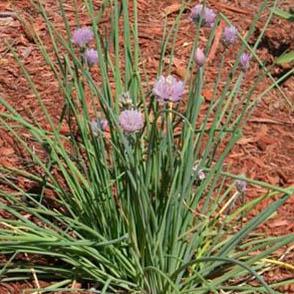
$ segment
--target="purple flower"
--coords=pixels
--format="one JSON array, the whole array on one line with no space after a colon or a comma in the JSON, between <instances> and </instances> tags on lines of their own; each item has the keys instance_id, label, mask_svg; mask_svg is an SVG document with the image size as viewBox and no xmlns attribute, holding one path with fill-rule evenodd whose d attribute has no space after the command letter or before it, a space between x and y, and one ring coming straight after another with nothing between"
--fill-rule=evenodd
<instances>
[{"instance_id":1,"label":"purple flower","mask_svg":"<svg viewBox=\"0 0 294 294\"><path fill-rule=\"evenodd\" d=\"M119 123L123 130L127 133L132 133L136 132L140 130L144 127L144 119L142 113L136 110L123 110L119 116Z\"/></svg>"},{"instance_id":2,"label":"purple flower","mask_svg":"<svg viewBox=\"0 0 294 294\"><path fill-rule=\"evenodd\" d=\"M195 54L195 60L196 64L200 67L204 65L206 58L202 49L198 48L197 47Z\"/></svg>"},{"instance_id":3,"label":"purple flower","mask_svg":"<svg viewBox=\"0 0 294 294\"><path fill-rule=\"evenodd\" d=\"M174 77L170 75L166 77L162 76L159 77L159 78L156 82L153 88L153 92L160 101L164 100L162 101L178 102L183 94L184 90L184 83L183 81L179 81Z\"/></svg>"},{"instance_id":4,"label":"purple flower","mask_svg":"<svg viewBox=\"0 0 294 294\"><path fill-rule=\"evenodd\" d=\"M86 62L89 66L92 66L98 63L99 59L98 61L98 52L94 49L90 48L92 49L86 49L84 53L84 58Z\"/></svg>"},{"instance_id":5,"label":"purple flower","mask_svg":"<svg viewBox=\"0 0 294 294\"><path fill-rule=\"evenodd\" d=\"M73 33L72 40L74 44L79 46L82 47L83 47L88 43L94 38L94 34L90 27L82 27L81 28L77 28Z\"/></svg>"},{"instance_id":6,"label":"purple flower","mask_svg":"<svg viewBox=\"0 0 294 294\"><path fill-rule=\"evenodd\" d=\"M205 24L210 27L214 27L213 26L215 22L216 15L214 11L212 9L206 8L205 15Z\"/></svg>"},{"instance_id":7,"label":"purple flower","mask_svg":"<svg viewBox=\"0 0 294 294\"><path fill-rule=\"evenodd\" d=\"M247 187L247 182L244 180L236 180L235 184L236 188L239 193L244 193L246 191Z\"/></svg>"},{"instance_id":8,"label":"purple flower","mask_svg":"<svg viewBox=\"0 0 294 294\"><path fill-rule=\"evenodd\" d=\"M201 4L197 4L199 5L194 6L191 11L191 17L194 22L198 22L201 21L201 25L203 25L211 27L213 26L215 21L216 15L214 11L212 9L208 8Z\"/></svg>"},{"instance_id":9,"label":"purple flower","mask_svg":"<svg viewBox=\"0 0 294 294\"><path fill-rule=\"evenodd\" d=\"M249 68L249 63L251 58L250 54L246 53L243 53L240 58L240 65L242 70L245 71Z\"/></svg>"},{"instance_id":10,"label":"purple flower","mask_svg":"<svg viewBox=\"0 0 294 294\"><path fill-rule=\"evenodd\" d=\"M95 119L90 122L90 127L92 132L94 136L98 136L100 132L105 131L108 127L108 121L105 119Z\"/></svg>"},{"instance_id":11,"label":"purple flower","mask_svg":"<svg viewBox=\"0 0 294 294\"><path fill-rule=\"evenodd\" d=\"M234 43L236 41L237 35L237 31L236 27L232 26L229 26L225 27L223 34L223 40L226 45L230 45Z\"/></svg>"}]
</instances>

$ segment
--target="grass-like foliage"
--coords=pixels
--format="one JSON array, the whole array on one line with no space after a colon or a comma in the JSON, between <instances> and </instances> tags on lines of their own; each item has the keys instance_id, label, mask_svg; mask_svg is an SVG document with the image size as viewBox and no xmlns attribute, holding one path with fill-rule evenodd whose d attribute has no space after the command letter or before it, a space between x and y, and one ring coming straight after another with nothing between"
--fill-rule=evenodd
<instances>
[{"instance_id":1,"label":"grass-like foliage","mask_svg":"<svg viewBox=\"0 0 294 294\"><path fill-rule=\"evenodd\" d=\"M55 28L41 1L33 3L42 15L51 39L51 49L44 45L42 38L34 34L39 49L55 77L64 103L59 122L50 115L34 82L19 56L10 48L43 112L46 128L35 119L23 117L2 97L0 101L6 110L0 114L1 127L7 131L31 161L30 169L1 167L0 209L8 217L2 217L0 227L0 253L6 257L1 270L1 281L44 279L54 282L44 293L67 287L75 280L85 286L90 285L99 293L218 293L222 290L234 291L238 284L238 293L274 293L260 273L265 266L263 259L293 240L293 236L267 237L254 233L255 229L276 211L290 197L291 189L284 189L230 174L224 167L225 159L241 135L241 128L261 96L253 96L256 86L268 73L262 64L259 76L249 89L243 90L242 84L248 64L244 52L248 52L252 59L258 59L255 53L258 44L251 48L247 41L253 33L257 19L267 7L265 1L256 15L246 36L237 35L241 45L235 56L236 61L226 76L222 75L227 51L222 52L212 97L204 116L202 91L205 80L206 57L209 53L219 22L228 20L220 13L211 24L202 13L195 17L195 40L187 40L193 44L184 82L168 76L171 70L179 26L187 7L183 4L172 26L164 26L157 77L149 76L144 67L139 45L136 1L118 0L104 1L98 12L91 0L84 0L91 23L90 31L78 32L71 26L61 0L60 10L65 26L63 33ZM245 182L266 187L269 192L252 201L238 206L232 204L244 194ZM274 196L276 200L258 215L244 223L239 220L260 202ZM200 32L206 24L210 26L207 44L204 52L197 50ZM107 12L111 26L108 32L100 30L100 23ZM15 178L25 178L35 189L26 190L15 182ZM70 131L66 134L60 131L65 124ZM38 152L28 144L28 140L38 147ZM261 40L265 27L257 41Z\"/></svg>"}]
</instances>

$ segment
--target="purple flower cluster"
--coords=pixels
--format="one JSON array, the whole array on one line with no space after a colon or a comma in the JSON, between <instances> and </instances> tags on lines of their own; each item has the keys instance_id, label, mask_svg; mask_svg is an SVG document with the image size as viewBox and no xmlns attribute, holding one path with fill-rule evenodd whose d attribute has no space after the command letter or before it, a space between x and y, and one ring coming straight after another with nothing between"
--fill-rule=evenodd
<instances>
[{"instance_id":1,"label":"purple flower cluster","mask_svg":"<svg viewBox=\"0 0 294 294\"><path fill-rule=\"evenodd\" d=\"M211 27L214 25L216 17L216 13L211 9L202 4L196 4L191 10L191 18L193 22L200 23L201 26L206 26ZM225 27L222 37L223 42L227 46L234 44L237 38L238 32L235 26L232 25ZM195 62L199 68L200 67L203 66L206 60L206 57L202 49L198 48L197 47L194 57ZM240 65L241 69L245 72L249 67L251 56L247 53L243 53L240 58ZM163 92L163 88L158 91L156 88L154 92L157 96L162 97L162 95L158 95L157 92ZM163 100L167 100L165 97Z\"/></svg>"},{"instance_id":2,"label":"purple flower cluster","mask_svg":"<svg viewBox=\"0 0 294 294\"><path fill-rule=\"evenodd\" d=\"M242 71L246 71L249 67L250 60L251 58L250 54L246 53L243 53L240 58L240 64Z\"/></svg>"},{"instance_id":3,"label":"purple flower cluster","mask_svg":"<svg viewBox=\"0 0 294 294\"><path fill-rule=\"evenodd\" d=\"M164 102L178 102L183 94L184 90L184 83L183 81L179 81L174 77L170 75L166 77L162 76L159 77L159 78L156 82L153 88L153 93L157 98L159 101Z\"/></svg>"},{"instance_id":4,"label":"purple flower cluster","mask_svg":"<svg viewBox=\"0 0 294 294\"><path fill-rule=\"evenodd\" d=\"M86 49L84 53L84 57L85 61L89 66L94 66L92 65L98 64L99 59L98 58L98 53L95 49L91 48L90 49Z\"/></svg>"},{"instance_id":5,"label":"purple flower cluster","mask_svg":"<svg viewBox=\"0 0 294 294\"><path fill-rule=\"evenodd\" d=\"M136 133L144 128L144 117L141 112L133 108L132 100L130 97L129 91L121 94L119 98L122 109L118 119L120 126L125 133L128 134ZM185 86L184 81L178 80L172 75L165 76L161 75L156 81L152 91L154 95L159 102L168 102L175 103L180 101L184 93ZM99 62L98 52L92 48L87 48L88 43L94 38L93 31L88 27L77 28L73 33L72 40L74 44L80 47L85 61L88 66L93 66ZM207 26L211 27L215 24L216 14L212 9L206 7L202 4L198 4L191 9L191 17L194 22L199 22L203 26ZM236 27L232 26L226 26L223 32L222 39L225 45L231 45L236 41L238 32ZM98 119L91 122L90 125L93 135L97 135L108 128L108 124L107 120L102 119ZM206 57L203 50L198 47L195 51L194 59L197 66L202 67L206 61ZM240 66L242 71L246 71L249 67L251 56L247 53L243 53L240 57ZM246 182L242 181L236 181L236 187L238 191L243 192L246 190ZM205 172L201 169L197 171L199 180L205 179Z\"/></svg>"},{"instance_id":6,"label":"purple flower cluster","mask_svg":"<svg viewBox=\"0 0 294 294\"><path fill-rule=\"evenodd\" d=\"M141 112L140 112L136 110L125 110L121 112L119 116L119 123L124 132L128 134L134 133L140 131L144 126L144 118Z\"/></svg>"},{"instance_id":7,"label":"purple flower cluster","mask_svg":"<svg viewBox=\"0 0 294 294\"><path fill-rule=\"evenodd\" d=\"M215 12L212 9L208 8L201 4L197 4L199 5L194 6L191 11L191 17L194 22L201 22L201 25L212 27L214 24L216 16Z\"/></svg>"},{"instance_id":8,"label":"purple flower cluster","mask_svg":"<svg viewBox=\"0 0 294 294\"><path fill-rule=\"evenodd\" d=\"M73 33L72 40L74 44L80 47L83 47L93 40L94 36L94 34L90 27L82 27L81 28L77 28Z\"/></svg>"},{"instance_id":9,"label":"purple flower cluster","mask_svg":"<svg viewBox=\"0 0 294 294\"><path fill-rule=\"evenodd\" d=\"M75 29L72 35L72 42L76 45L82 48L83 56L83 58L86 64L90 67L96 64L98 64L99 60L98 55L98 51L92 48L85 48L88 44L88 43L94 39L94 34L91 28L85 26L80 28Z\"/></svg>"},{"instance_id":10,"label":"purple flower cluster","mask_svg":"<svg viewBox=\"0 0 294 294\"><path fill-rule=\"evenodd\" d=\"M223 40L226 45L231 45L236 41L237 35L237 31L236 27L232 26L228 26L226 27L225 28L223 34Z\"/></svg>"}]
</instances>

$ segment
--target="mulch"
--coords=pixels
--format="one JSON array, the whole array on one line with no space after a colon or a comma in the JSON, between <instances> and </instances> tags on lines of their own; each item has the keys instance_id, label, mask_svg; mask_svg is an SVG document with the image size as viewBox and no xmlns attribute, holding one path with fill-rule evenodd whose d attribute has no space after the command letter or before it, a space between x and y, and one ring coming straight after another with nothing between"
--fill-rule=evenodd
<instances>
[{"instance_id":1,"label":"mulch","mask_svg":"<svg viewBox=\"0 0 294 294\"><path fill-rule=\"evenodd\" d=\"M47 48L50 48L50 39L41 17L28 0L19 0L15 1L1 0L0 7L0 96L5 98L23 115L29 118L33 118L44 127L48 127L38 103L15 61L9 46L13 47L19 54L37 86L42 98L50 113L57 120L60 114L60 107L62 100L57 89L58 85L48 67L43 60L33 39L32 34L35 30L41 37ZM294 87L293 76L279 85L281 89L274 89L265 95L254 111L243 131L243 136L236 145L226 161L226 165L235 173L244 174L250 178L266 182L283 187L294 185L294 139L293 126L294 122L293 111L289 105L294 102ZM177 0L160 1L154 0L137 0L139 25L139 34L142 62L150 76L155 78L159 57L159 49L164 20L166 15L170 26L179 9L181 1ZM257 50L257 54L262 61L269 65L272 76L277 79L292 67L288 64L280 66L274 64L275 59L286 50L294 49L294 38L291 23L275 16L265 33L260 45ZM220 0L212 0L208 3L214 9L225 14L238 29L242 35L246 33L261 1L247 0L236 0L232 1ZM179 36L176 42L175 58L172 67L172 73L181 78L185 74L184 70L190 51L195 32L189 18L189 9L183 13L188 17L180 23ZM269 235L282 235L294 232L294 199L292 196L267 223L260 228L264 232ZM7 133L0 129L0 165L9 166L21 166L24 160L20 157L13 138ZM215 42L214 52L210 56L206 76L206 86L204 90L204 97L208 103L211 96L210 89L217 71L215 66L220 58L220 53L224 50L220 42ZM54 24L62 30L63 22L56 0L46 0L46 7ZM0 293L24 293L22 289L32 288L32 283L10 283L0 285ZM290 277L294 277L292 273L284 269L276 268L267 275L268 281L276 281ZM249 88L256 76L258 66L255 62L246 74L245 79L244 91ZM256 197L265 191L257 187L250 187L246 196L248 200ZM264 13L258 23L257 31L250 41L253 45L268 15ZM82 23L88 25L89 21L86 16L86 9L79 0L78 4ZM65 9L69 16L71 24L74 28L74 10L71 4L66 4ZM271 83L268 77L256 90L255 95L262 93ZM234 61L233 58L235 49L231 48L226 61L227 70ZM207 40L207 32L205 28L200 37L200 42L203 46ZM15 15L15 11L20 11L25 21L20 21ZM282 8L288 9L292 1L283 1ZM259 211L268 205L269 201L265 201L256 209ZM109 23L106 18L102 23L103 29L109 28ZM294 293L294 288L286 288L284 293ZM102 1L94 1L97 9ZM98 70L94 74L99 81ZM289 102L282 96L288 97Z\"/></svg>"}]
</instances>

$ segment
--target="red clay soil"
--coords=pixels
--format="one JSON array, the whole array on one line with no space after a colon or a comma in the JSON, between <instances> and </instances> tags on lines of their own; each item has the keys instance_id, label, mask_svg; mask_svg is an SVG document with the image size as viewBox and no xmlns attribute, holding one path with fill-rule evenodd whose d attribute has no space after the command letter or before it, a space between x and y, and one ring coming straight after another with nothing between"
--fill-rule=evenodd
<instances>
[{"instance_id":1,"label":"red clay soil","mask_svg":"<svg viewBox=\"0 0 294 294\"><path fill-rule=\"evenodd\" d=\"M28 0L1 0L0 8L0 96L4 97L23 115L35 118L37 122L46 127L42 114L37 102L29 88L17 65L9 48L8 43L19 53L38 88L50 113L57 119L60 114L60 107L62 100L57 89L57 83L42 58L32 37L34 31L41 35L47 47L50 48L50 39L41 17ZM267 182L271 184L286 187L294 185L294 140L293 125L294 121L293 112L289 104L294 102L294 90L293 76L280 84L280 90L276 89L266 94L255 110L244 129L243 136L236 145L226 162L233 172L246 175L250 178ZM168 14L168 22L172 23L179 8L180 0L161 1L155 0L138 0L139 20L139 35L143 61L144 65L151 76L155 77L159 56L159 49L164 17ZM277 56L286 50L293 49L293 25L289 22L278 17L274 17L261 42L257 54L262 61L272 65ZM247 32L252 19L262 1L246 0L213 0L208 2L210 6L219 12L224 13L243 35ZM188 17L181 23L175 54L173 73L181 77L184 73L184 67L191 50L191 46L195 31L189 17L189 9L183 13ZM292 197L278 211L267 224L262 226L262 231L270 235L280 235L294 232L294 198ZM19 157L13 139L0 128L0 165L13 166L24 164ZM215 42L215 51L210 57L206 78L206 87L203 93L206 100L210 99L210 87L213 83L217 69L214 65L220 58L219 53L223 50L222 43ZM46 0L46 7L52 21L58 28L62 29L63 23L56 0ZM0 293L24 293L22 289L31 288L32 283L2 283L0 287ZM293 274L285 269L277 268L268 274L269 281L278 281L292 276L294 278ZM257 63L252 63L250 68L246 75L244 88L249 87L256 76L258 67ZM287 64L283 66L275 65L271 67L271 73L275 79L279 77L289 69L291 65ZM251 200L265 190L255 187L249 187L246 197ZM82 24L90 24L86 16L86 9L79 0L78 3ZM66 4L66 10L74 28L74 10L72 4ZM261 94L272 82L268 79L256 89L256 95ZM18 20L14 13L18 9L26 21L32 17L33 25L29 25L29 21L24 23ZM269 13L265 13L258 23L258 29L261 30ZM203 46L207 40L207 34L205 28L200 39ZM291 1L280 1L284 3L279 7L289 9ZM288 252L287 260L294 260L293 249ZM229 68L233 62L232 58L227 58L225 67ZM294 287L282 290L286 293L294 293ZM94 1L98 10L102 1ZM262 209L269 202L265 202L257 209ZM251 39L252 45L258 36L256 35ZM232 48L229 55L233 56L234 48ZM109 24L105 20L105 28Z\"/></svg>"}]
</instances>

